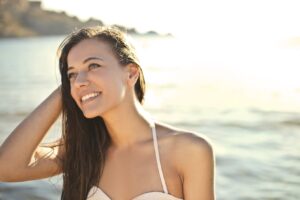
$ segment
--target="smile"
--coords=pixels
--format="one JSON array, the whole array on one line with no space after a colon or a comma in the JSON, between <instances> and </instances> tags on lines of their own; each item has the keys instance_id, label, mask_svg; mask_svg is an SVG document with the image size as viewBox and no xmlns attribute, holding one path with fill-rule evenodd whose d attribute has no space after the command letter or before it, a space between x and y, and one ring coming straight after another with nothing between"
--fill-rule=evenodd
<instances>
[{"instance_id":1,"label":"smile","mask_svg":"<svg viewBox=\"0 0 300 200\"><path fill-rule=\"evenodd\" d=\"M83 103L94 99L95 98L100 95L100 92L95 92L85 95L81 98L81 102Z\"/></svg>"}]
</instances>

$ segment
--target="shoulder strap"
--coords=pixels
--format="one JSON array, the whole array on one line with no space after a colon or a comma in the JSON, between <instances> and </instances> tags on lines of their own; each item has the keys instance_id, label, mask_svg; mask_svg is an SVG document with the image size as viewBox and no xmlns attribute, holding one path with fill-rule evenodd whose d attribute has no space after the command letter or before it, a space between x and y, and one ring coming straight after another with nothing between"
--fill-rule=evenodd
<instances>
[{"instance_id":1,"label":"shoulder strap","mask_svg":"<svg viewBox=\"0 0 300 200\"><path fill-rule=\"evenodd\" d=\"M163 175L162 168L160 160L159 152L158 147L157 137L156 133L155 124L153 123L152 122L151 126L153 138L154 147L155 153L159 174L163 188L164 192L168 194L168 191L166 183Z\"/></svg>"}]
</instances>

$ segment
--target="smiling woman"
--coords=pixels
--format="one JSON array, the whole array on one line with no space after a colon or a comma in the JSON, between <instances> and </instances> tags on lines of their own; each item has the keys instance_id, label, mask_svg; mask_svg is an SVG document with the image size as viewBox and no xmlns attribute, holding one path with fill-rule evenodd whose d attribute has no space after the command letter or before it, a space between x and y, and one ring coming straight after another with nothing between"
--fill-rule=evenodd
<instances>
[{"instance_id":1,"label":"smiling woman","mask_svg":"<svg viewBox=\"0 0 300 200\"><path fill-rule=\"evenodd\" d=\"M69 35L62 43L59 49L59 65L61 76L61 85L24 120L9 136L2 145L0 151L0 181L24 181L48 177L61 173L63 174L63 183L62 200L108 200L115 199L144 200L148 199L175 200L214 199L214 158L212 148L206 139L198 134L176 128L154 121L142 107L145 91L145 82L143 72L135 53L134 48L128 43L124 34L115 28L107 27L92 27L79 30ZM46 134L50 126L54 123L62 110L62 137L54 145L47 146L40 144L42 139Z\"/></svg>"}]
</instances>

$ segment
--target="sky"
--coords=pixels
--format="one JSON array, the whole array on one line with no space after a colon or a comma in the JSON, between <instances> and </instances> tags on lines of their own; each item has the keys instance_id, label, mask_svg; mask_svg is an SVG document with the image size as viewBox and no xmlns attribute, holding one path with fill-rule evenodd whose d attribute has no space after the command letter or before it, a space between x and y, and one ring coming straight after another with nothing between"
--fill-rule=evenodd
<instances>
[{"instance_id":1,"label":"sky","mask_svg":"<svg viewBox=\"0 0 300 200\"><path fill-rule=\"evenodd\" d=\"M93 17L101 20L107 24L119 24L136 28L140 31L144 31L153 30L164 33L171 33L178 36L184 36L189 34L193 34L205 37L220 37L221 34L223 38L240 37L258 38L263 36L267 36L272 38L300 36L300 28L299 24L300 14L300 2L297 0L207 0L155 0L148 1L140 0L63 0L42 0L44 8L63 11L76 16L83 20Z\"/></svg>"}]
</instances>

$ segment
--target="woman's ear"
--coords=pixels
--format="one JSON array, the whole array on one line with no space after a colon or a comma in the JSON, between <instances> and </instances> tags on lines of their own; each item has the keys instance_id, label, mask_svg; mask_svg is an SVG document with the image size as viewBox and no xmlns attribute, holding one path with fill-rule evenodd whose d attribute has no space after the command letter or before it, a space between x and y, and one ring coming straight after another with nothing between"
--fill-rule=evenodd
<instances>
[{"instance_id":1,"label":"woman's ear","mask_svg":"<svg viewBox=\"0 0 300 200\"><path fill-rule=\"evenodd\" d=\"M133 63L131 63L127 65L128 69L128 75L127 79L128 83L130 86L134 86L136 82L139 77L139 69L137 65Z\"/></svg>"}]
</instances>

